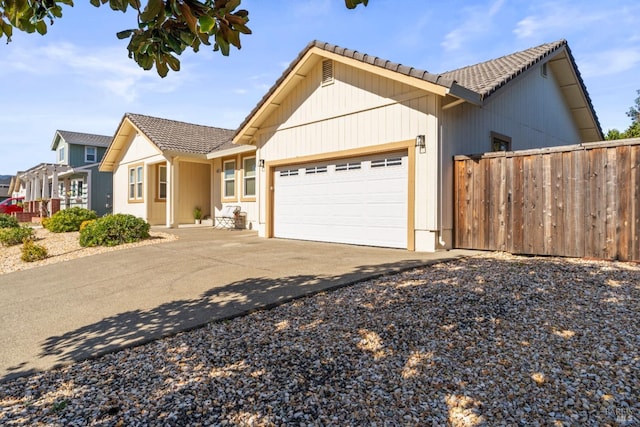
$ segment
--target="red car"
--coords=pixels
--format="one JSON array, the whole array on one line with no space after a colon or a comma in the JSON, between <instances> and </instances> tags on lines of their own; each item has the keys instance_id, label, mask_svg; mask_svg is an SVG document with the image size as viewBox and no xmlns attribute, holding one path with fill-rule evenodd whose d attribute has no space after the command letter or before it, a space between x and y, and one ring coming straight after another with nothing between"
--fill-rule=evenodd
<instances>
[{"instance_id":1,"label":"red car","mask_svg":"<svg viewBox=\"0 0 640 427\"><path fill-rule=\"evenodd\" d=\"M16 212L23 212L23 205L24 197L19 197L17 198L10 198L0 202L0 213L9 214Z\"/></svg>"}]
</instances>

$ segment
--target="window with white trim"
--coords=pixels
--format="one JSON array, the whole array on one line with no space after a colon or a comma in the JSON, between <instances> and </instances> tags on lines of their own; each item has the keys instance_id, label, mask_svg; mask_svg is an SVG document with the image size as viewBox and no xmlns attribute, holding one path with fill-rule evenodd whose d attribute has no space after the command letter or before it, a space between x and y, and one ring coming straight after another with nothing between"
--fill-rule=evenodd
<instances>
[{"instance_id":1,"label":"window with white trim","mask_svg":"<svg viewBox=\"0 0 640 427\"><path fill-rule=\"evenodd\" d=\"M129 201L143 201L143 196L144 172L143 165L134 165L129 167Z\"/></svg>"},{"instance_id":2,"label":"window with white trim","mask_svg":"<svg viewBox=\"0 0 640 427\"><path fill-rule=\"evenodd\" d=\"M371 163L371 168L387 167L394 166L401 166L402 164L402 158L400 157L396 157L392 158L388 158L384 159L374 160Z\"/></svg>"},{"instance_id":3,"label":"window with white trim","mask_svg":"<svg viewBox=\"0 0 640 427\"><path fill-rule=\"evenodd\" d=\"M299 175L299 169L292 169L288 170L281 170L278 174L282 177L295 176Z\"/></svg>"},{"instance_id":4,"label":"window with white trim","mask_svg":"<svg viewBox=\"0 0 640 427\"><path fill-rule=\"evenodd\" d=\"M236 160L228 160L223 162L223 198L235 198L235 186Z\"/></svg>"},{"instance_id":5,"label":"window with white trim","mask_svg":"<svg viewBox=\"0 0 640 427\"><path fill-rule=\"evenodd\" d=\"M338 164L336 166L336 171L337 171L357 170L361 169L361 163L359 162L352 162L348 163Z\"/></svg>"},{"instance_id":6,"label":"window with white trim","mask_svg":"<svg viewBox=\"0 0 640 427\"><path fill-rule=\"evenodd\" d=\"M243 197L256 197L256 157L248 157L243 159Z\"/></svg>"},{"instance_id":7,"label":"window with white trim","mask_svg":"<svg viewBox=\"0 0 640 427\"><path fill-rule=\"evenodd\" d=\"M305 174L309 175L310 174L317 174L326 173L327 171L327 166L317 166L315 167L310 167L306 168L305 173Z\"/></svg>"},{"instance_id":8,"label":"window with white trim","mask_svg":"<svg viewBox=\"0 0 640 427\"><path fill-rule=\"evenodd\" d=\"M58 149L58 161L60 162L64 162L65 160L65 148L66 147L62 146Z\"/></svg>"},{"instance_id":9,"label":"window with white trim","mask_svg":"<svg viewBox=\"0 0 640 427\"><path fill-rule=\"evenodd\" d=\"M166 165L158 165L157 175L158 179L157 188L157 200L166 200L167 196L167 169Z\"/></svg>"},{"instance_id":10,"label":"window with white trim","mask_svg":"<svg viewBox=\"0 0 640 427\"><path fill-rule=\"evenodd\" d=\"M97 162L97 148L92 146L85 146L85 162L89 163L93 163Z\"/></svg>"}]
</instances>

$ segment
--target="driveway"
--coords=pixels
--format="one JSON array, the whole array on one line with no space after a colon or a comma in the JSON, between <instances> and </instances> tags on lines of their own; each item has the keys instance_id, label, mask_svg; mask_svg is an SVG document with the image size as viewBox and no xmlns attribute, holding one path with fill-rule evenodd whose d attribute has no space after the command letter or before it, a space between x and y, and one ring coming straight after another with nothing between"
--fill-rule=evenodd
<instances>
[{"instance_id":1,"label":"driveway","mask_svg":"<svg viewBox=\"0 0 640 427\"><path fill-rule=\"evenodd\" d=\"M211 321L234 317L256 309L272 306L301 296L445 259L455 259L475 253L471 251L445 251L432 254L389 249L288 240L258 238L255 232L218 230L207 228L185 228L168 231L180 236L176 241L115 251L0 276L0 381L103 354L116 349L138 344L203 325Z\"/></svg>"}]
</instances>

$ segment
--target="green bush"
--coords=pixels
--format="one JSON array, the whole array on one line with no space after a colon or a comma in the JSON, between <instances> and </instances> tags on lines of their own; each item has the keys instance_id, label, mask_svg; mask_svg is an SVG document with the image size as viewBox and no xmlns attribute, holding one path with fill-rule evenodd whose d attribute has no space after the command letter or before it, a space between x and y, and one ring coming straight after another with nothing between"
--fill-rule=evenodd
<instances>
[{"instance_id":1,"label":"green bush","mask_svg":"<svg viewBox=\"0 0 640 427\"><path fill-rule=\"evenodd\" d=\"M0 228L17 228L19 227L19 223L16 217L6 214L0 214Z\"/></svg>"},{"instance_id":2,"label":"green bush","mask_svg":"<svg viewBox=\"0 0 640 427\"><path fill-rule=\"evenodd\" d=\"M42 260L48 257L48 251L44 246L36 244L30 240L25 240L22 247L21 252L22 252L21 259L26 262L32 262Z\"/></svg>"},{"instance_id":3,"label":"green bush","mask_svg":"<svg viewBox=\"0 0 640 427\"><path fill-rule=\"evenodd\" d=\"M86 225L80 232L80 245L84 247L91 246L115 246L120 244L136 242L149 237L149 231L150 225L144 220L128 214L115 214L113 215L108 215Z\"/></svg>"},{"instance_id":4,"label":"green bush","mask_svg":"<svg viewBox=\"0 0 640 427\"><path fill-rule=\"evenodd\" d=\"M79 231L82 231L87 226L92 223L96 221L94 220L85 220L87 221L83 221L80 226Z\"/></svg>"},{"instance_id":5,"label":"green bush","mask_svg":"<svg viewBox=\"0 0 640 427\"><path fill-rule=\"evenodd\" d=\"M61 210L55 213L46 223L46 227L49 231L57 233L79 231L81 225L84 221L96 219L98 214L94 211L78 207L72 207L72 208Z\"/></svg>"},{"instance_id":6,"label":"green bush","mask_svg":"<svg viewBox=\"0 0 640 427\"><path fill-rule=\"evenodd\" d=\"M22 227L0 228L0 243L5 246L11 246L23 243L23 241L28 240L32 240L34 235L34 230L30 227L24 226Z\"/></svg>"},{"instance_id":7,"label":"green bush","mask_svg":"<svg viewBox=\"0 0 640 427\"><path fill-rule=\"evenodd\" d=\"M48 229L48 225L50 221L51 218L50 217L46 217L41 219L41 224L43 228Z\"/></svg>"}]
</instances>

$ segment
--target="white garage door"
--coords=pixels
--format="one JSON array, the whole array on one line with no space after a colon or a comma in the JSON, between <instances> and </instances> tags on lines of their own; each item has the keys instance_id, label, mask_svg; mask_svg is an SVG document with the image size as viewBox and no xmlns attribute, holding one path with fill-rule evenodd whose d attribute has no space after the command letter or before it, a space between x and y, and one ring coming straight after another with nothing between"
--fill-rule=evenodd
<instances>
[{"instance_id":1,"label":"white garage door","mask_svg":"<svg viewBox=\"0 0 640 427\"><path fill-rule=\"evenodd\" d=\"M407 248L408 159L406 152L276 168L274 183L274 233L275 237L386 247Z\"/></svg>"}]
</instances>

